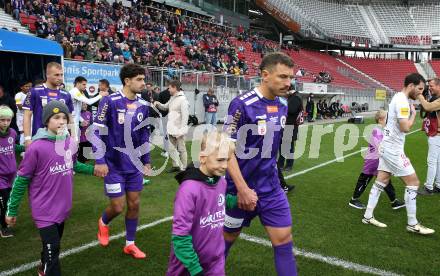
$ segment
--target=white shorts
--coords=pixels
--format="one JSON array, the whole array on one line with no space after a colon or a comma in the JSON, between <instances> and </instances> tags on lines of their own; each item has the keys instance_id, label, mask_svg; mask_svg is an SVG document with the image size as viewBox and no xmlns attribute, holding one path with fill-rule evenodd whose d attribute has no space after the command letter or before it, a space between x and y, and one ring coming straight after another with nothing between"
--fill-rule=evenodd
<instances>
[{"instance_id":1,"label":"white shorts","mask_svg":"<svg viewBox=\"0 0 440 276\"><path fill-rule=\"evenodd\" d=\"M383 171L388 172L397 177L407 176L411 175L415 173L415 171L409 159L405 154L403 150L402 151L398 150L397 151L382 147L380 147L379 152L379 160L378 171Z\"/></svg>"}]
</instances>

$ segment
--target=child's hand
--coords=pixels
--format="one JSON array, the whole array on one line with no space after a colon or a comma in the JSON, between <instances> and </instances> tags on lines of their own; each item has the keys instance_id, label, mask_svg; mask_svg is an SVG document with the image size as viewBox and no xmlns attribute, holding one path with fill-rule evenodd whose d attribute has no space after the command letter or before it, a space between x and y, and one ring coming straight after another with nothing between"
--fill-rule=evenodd
<instances>
[{"instance_id":1,"label":"child's hand","mask_svg":"<svg viewBox=\"0 0 440 276\"><path fill-rule=\"evenodd\" d=\"M90 124L89 123L88 121L84 121L82 122L81 123L81 127L86 127Z\"/></svg>"},{"instance_id":2,"label":"child's hand","mask_svg":"<svg viewBox=\"0 0 440 276\"><path fill-rule=\"evenodd\" d=\"M150 176L151 174L151 164L147 164L145 165L144 166L144 175L146 176Z\"/></svg>"},{"instance_id":3,"label":"child's hand","mask_svg":"<svg viewBox=\"0 0 440 276\"><path fill-rule=\"evenodd\" d=\"M94 175L98 177L103 177L107 176L107 175L109 171L108 166L105 164L95 164L94 169Z\"/></svg>"},{"instance_id":4,"label":"child's hand","mask_svg":"<svg viewBox=\"0 0 440 276\"><path fill-rule=\"evenodd\" d=\"M10 226L15 226L16 222L16 217L12 217L6 216L5 219L6 223Z\"/></svg>"}]
</instances>

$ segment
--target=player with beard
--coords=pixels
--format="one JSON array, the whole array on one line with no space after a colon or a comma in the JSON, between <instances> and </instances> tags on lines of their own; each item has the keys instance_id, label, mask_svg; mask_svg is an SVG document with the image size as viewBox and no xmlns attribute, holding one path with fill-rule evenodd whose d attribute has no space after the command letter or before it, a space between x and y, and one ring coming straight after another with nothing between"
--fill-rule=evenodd
<instances>
[{"instance_id":1,"label":"player with beard","mask_svg":"<svg viewBox=\"0 0 440 276\"><path fill-rule=\"evenodd\" d=\"M409 132L415 121L416 113L414 106L409 103L409 98L415 100L418 95L422 94L425 87L425 80L419 73L412 73L405 78L404 87L402 91L394 95L389 105L386 127L384 129L384 137L379 149L379 156L378 174L375 182L370 191L368 203L362 222L368 224L383 228L387 227L387 225L374 219L373 212L378 202L381 193L389 183L391 175L398 177L405 183L406 187L404 196L408 218L406 230L423 235L433 234L435 231L420 224L416 217L416 202L417 192L420 182L410 161L404 152L405 136Z\"/></svg>"}]
</instances>

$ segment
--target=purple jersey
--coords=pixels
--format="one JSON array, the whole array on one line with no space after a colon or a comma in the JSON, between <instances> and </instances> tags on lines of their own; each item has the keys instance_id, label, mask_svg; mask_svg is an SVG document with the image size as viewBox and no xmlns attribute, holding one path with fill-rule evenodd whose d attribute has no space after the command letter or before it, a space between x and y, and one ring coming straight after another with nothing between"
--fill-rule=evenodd
<instances>
[{"instance_id":1,"label":"purple jersey","mask_svg":"<svg viewBox=\"0 0 440 276\"><path fill-rule=\"evenodd\" d=\"M8 134L4 137L0 137L0 189L10 188L12 185L11 180L15 174L17 170L15 152L15 142L17 134L15 130L9 127Z\"/></svg>"},{"instance_id":2,"label":"purple jersey","mask_svg":"<svg viewBox=\"0 0 440 276\"><path fill-rule=\"evenodd\" d=\"M72 205L73 173L73 165L77 157L72 155L74 143L69 136L64 142L65 155L61 155L56 152L56 146L60 143L53 140L43 139L34 141L26 151L25 156L19 167L17 175L31 179L29 186L29 199L32 216L38 229L49 226L55 223L61 223L69 216Z\"/></svg>"},{"instance_id":3,"label":"purple jersey","mask_svg":"<svg viewBox=\"0 0 440 276\"><path fill-rule=\"evenodd\" d=\"M94 122L95 125L108 128L108 135L101 135L100 138L106 144L106 149L104 157L96 160L97 164L107 164L110 171L128 173L132 173L138 171L127 153L124 153L116 148L126 149L126 139L131 139L133 147L129 153L133 159L139 158L140 152L139 147L149 141L149 131L147 125L135 130L142 122L148 118L149 107L147 102L138 97L133 101L124 96L122 92L118 92L109 96L102 98L99 104L98 112ZM150 163L150 155L148 152L140 157L143 165ZM124 126L128 129L130 136L124 138ZM125 126L125 122L130 122L131 119L131 126Z\"/></svg>"},{"instance_id":4,"label":"purple jersey","mask_svg":"<svg viewBox=\"0 0 440 276\"><path fill-rule=\"evenodd\" d=\"M285 125L287 113L287 101L282 98L278 98L271 100L264 98L257 88L252 91L241 95L233 99L229 106L228 113L228 117L225 127L226 131L230 134L232 139L236 140L236 156L240 170L249 188L254 189L258 195L272 192L280 188L276 160L278 151L281 143L282 131ZM229 174L227 172L226 177L229 193L236 193L236 188Z\"/></svg>"},{"instance_id":5,"label":"purple jersey","mask_svg":"<svg viewBox=\"0 0 440 276\"><path fill-rule=\"evenodd\" d=\"M224 247L223 228L225 217L225 198L226 182L223 176L214 187L200 181L192 180L185 180L180 186L177 192L174 204L173 224L172 235L183 236L191 235L194 249L198 256L205 275L225 275L224 266ZM176 257L172 246L167 275L189 275L184 266Z\"/></svg>"},{"instance_id":6,"label":"purple jersey","mask_svg":"<svg viewBox=\"0 0 440 276\"><path fill-rule=\"evenodd\" d=\"M70 112L73 112L73 105L71 97L69 93L58 89L54 90L47 88L44 84L33 88L29 91L26 97L23 107L24 110L29 110L33 112L32 117L32 136L36 134L39 128L45 127L42 122L43 107L49 102L53 100L57 100L62 102L66 104Z\"/></svg>"},{"instance_id":7,"label":"purple jersey","mask_svg":"<svg viewBox=\"0 0 440 276\"><path fill-rule=\"evenodd\" d=\"M380 144L383 139L383 133L381 129L377 127L373 129L369 142L367 155L366 153L363 169L363 173L369 175L377 175L377 170L379 162L379 158L378 149Z\"/></svg>"},{"instance_id":8,"label":"purple jersey","mask_svg":"<svg viewBox=\"0 0 440 276\"><path fill-rule=\"evenodd\" d=\"M81 113L81 117L83 120L84 121L88 122L88 126L85 127L81 126L80 129L80 142L86 142L88 141L86 137L86 131L88 128L88 127L92 122L92 113L89 111L82 111Z\"/></svg>"}]
</instances>

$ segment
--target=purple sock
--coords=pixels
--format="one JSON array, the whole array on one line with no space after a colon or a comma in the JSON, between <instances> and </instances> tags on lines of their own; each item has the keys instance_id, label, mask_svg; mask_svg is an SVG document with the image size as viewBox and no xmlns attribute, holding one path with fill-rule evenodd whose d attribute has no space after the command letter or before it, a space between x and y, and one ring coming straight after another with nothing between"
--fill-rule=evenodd
<instances>
[{"instance_id":1,"label":"purple sock","mask_svg":"<svg viewBox=\"0 0 440 276\"><path fill-rule=\"evenodd\" d=\"M228 257L229 251L231 247L233 244L233 242L230 242L225 240L225 249L224 253L225 259Z\"/></svg>"},{"instance_id":2,"label":"purple sock","mask_svg":"<svg viewBox=\"0 0 440 276\"><path fill-rule=\"evenodd\" d=\"M103 223L106 225L108 225L111 221L113 219L109 219L105 211L104 211L101 218Z\"/></svg>"},{"instance_id":3,"label":"purple sock","mask_svg":"<svg viewBox=\"0 0 440 276\"><path fill-rule=\"evenodd\" d=\"M297 276L296 262L295 258L293 254L293 243L291 240L291 242L273 247L274 249L274 255L275 263L277 274L279 276Z\"/></svg>"},{"instance_id":4,"label":"purple sock","mask_svg":"<svg viewBox=\"0 0 440 276\"><path fill-rule=\"evenodd\" d=\"M132 219L130 219L126 217L125 219L126 233L126 240L129 241L135 241L136 231L136 230L138 223L138 218Z\"/></svg>"}]
</instances>

